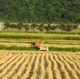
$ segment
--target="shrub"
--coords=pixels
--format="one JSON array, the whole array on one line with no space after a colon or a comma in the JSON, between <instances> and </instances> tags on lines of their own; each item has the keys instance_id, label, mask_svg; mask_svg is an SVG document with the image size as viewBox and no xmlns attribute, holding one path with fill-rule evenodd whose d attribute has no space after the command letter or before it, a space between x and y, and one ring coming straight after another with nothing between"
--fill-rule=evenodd
<instances>
[{"instance_id":1,"label":"shrub","mask_svg":"<svg viewBox=\"0 0 80 79\"><path fill-rule=\"evenodd\" d=\"M62 30L66 30L66 25L63 23L61 23L59 28Z\"/></svg>"},{"instance_id":2,"label":"shrub","mask_svg":"<svg viewBox=\"0 0 80 79\"><path fill-rule=\"evenodd\" d=\"M57 29L57 26L53 26L52 29L53 30Z\"/></svg>"},{"instance_id":3,"label":"shrub","mask_svg":"<svg viewBox=\"0 0 80 79\"><path fill-rule=\"evenodd\" d=\"M49 23L48 26L48 28L52 29L52 27Z\"/></svg>"},{"instance_id":4,"label":"shrub","mask_svg":"<svg viewBox=\"0 0 80 79\"><path fill-rule=\"evenodd\" d=\"M67 24L66 27L66 31L72 31L73 29L73 25Z\"/></svg>"},{"instance_id":5,"label":"shrub","mask_svg":"<svg viewBox=\"0 0 80 79\"><path fill-rule=\"evenodd\" d=\"M59 28L62 30L68 31L72 31L73 29L73 25L69 24L67 24L61 23Z\"/></svg>"},{"instance_id":6,"label":"shrub","mask_svg":"<svg viewBox=\"0 0 80 79\"><path fill-rule=\"evenodd\" d=\"M48 26L45 26L46 30L49 31L50 31L52 27L49 23Z\"/></svg>"},{"instance_id":7,"label":"shrub","mask_svg":"<svg viewBox=\"0 0 80 79\"><path fill-rule=\"evenodd\" d=\"M25 26L24 24L24 28L27 30L25 31L28 31L30 26L27 24Z\"/></svg>"},{"instance_id":8,"label":"shrub","mask_svg":"<svg viewBox=\"0 0 80 79\"><path fill-rule=\"evenodd\" d=\"M40 31L43 31L44 25L44 23L40 24L39 27Z\"/></svg>"},{"instance_id":9,"label":"shrub","mask_svg":"<svg viewBox=\"0 0 80 79\"><path fill-rule=\"evenodd\" d=\"M77 29L78 28L78 24L74 25L73 24L73 29Z\"/></svg>"},{"instance_id":10,"label":"shrub","mask_svg":"<svg viewBox=\"0 0 80 79\"><path fill-rule=\"evenodd\" d=\"M5 28L9 28L10 26L10 21L6 21L5 24L4 22Z\"/></svg>"},{"instance_id":11,"label":"shrub","mask_svg":"<svg viewBox=\"0 0 80 79\"><path fill-rule=\"evenodd\" d=\"M17 29L22 29L23 25L22 21L21 23L20 21L17 26L19 28Z\"/></svg>"},{"instance_id":12,"label":"shrub","mask_svg":"<svg viewBox=\"0 0 80 79\"><path fill-rule=\"evenodd\" d=\"M38 25L34 23L30 26L33 28L36 28Z\"/></svg>"},{"instance_id":13,"label":"shrub","mask_svg":"<svg viewBox=\"0 0 80 79\"><path fill-rule=\"evenodd\" d=\"M15 24L11 24L11 28L17 28L17 25Z\"/></svg>"}]
</instances>

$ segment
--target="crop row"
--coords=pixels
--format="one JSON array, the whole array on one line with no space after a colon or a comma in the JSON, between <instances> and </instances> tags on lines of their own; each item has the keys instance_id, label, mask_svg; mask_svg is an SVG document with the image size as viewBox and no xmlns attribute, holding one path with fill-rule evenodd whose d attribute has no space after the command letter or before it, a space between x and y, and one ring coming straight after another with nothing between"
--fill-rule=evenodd
<instances>
[{"instance_id":1,"label":"crop row","mask_svg":"<svg viewBox=\"0 0 80 79\"><path fill-rule=\"evenodd\" d=\"M0 33L0 38L17 38L21 39L19 38L26 39L60 39L73 40L80 40L80 35L76 35L62 34L37 34L33 33L35 34L29 33Z\"/></svg>"}]
</instances>

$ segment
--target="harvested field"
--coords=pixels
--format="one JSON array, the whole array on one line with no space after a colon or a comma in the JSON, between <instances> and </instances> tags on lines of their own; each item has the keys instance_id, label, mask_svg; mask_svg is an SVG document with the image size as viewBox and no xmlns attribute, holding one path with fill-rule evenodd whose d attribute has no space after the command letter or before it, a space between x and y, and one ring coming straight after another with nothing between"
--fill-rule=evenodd
<instances>
[{"instance_id":1,"label":"harvested field","mask_svg":"<svg viewBox=\"0 0 80 79\"><path fill-rule=\"evenodd\" d=\"M57 52L50 51L46 52L47 51L32 51L34 52L30 51L14 51L0 50L0 79L80 79L80 52L59 52L55 51Z\"/></svg>"},{"instance_id":2,"label":"harvested field","mask_svg":"<svg viewBox=\"0 0 80 79\"><path fill-rule=\"evenodd\" d=\"M46 40L38 39L39 42L42 42L43 40L43 45L41 46L46 47L46 46L50 47L52 46L53 47L66 48L80 48L80 40ZM10 39L4 38L0 38L0 45L9 46L7 47L12 46L16 46L20 47L18 46L23 47L30 47L31 45L27 43L30 42L35 42L37 40L35 39Z\"/></svg>"},{"instance_id":3,"label":"harvested field","mask_svg":"<svg viewBox=\"0 0 80 79\"><path fill-rule=\"evenodd\" d=\"M0 79L80 79L80 40L73 40L59 39L55 39L49 38L51 39L46 39L40 38L38 39L34 38L36 39L31 38L29 40L26 36L26 34L19 36L19 33L18 36L19 37L18 39L16 34L15 34L10 37L10 38L1 35L0 42ZM49 47L49 51L38 51L36 47L31 47L29 43L28 45L28 42L36 42L34 41L39 40L39 42L42 42L43 40L43 45L41 46L45 47L47 46ZM29 36L28 33L27 36ZM61 38L65 36L60 37ZM10 32L9 34L11 35ZM32 36L31 33L30 35ZM27 38L22 38L25 37ZM34 34L33 36L35 36ZM47 37L46 35L45 37ZM79 52L76 52L77 51Z\"/></svg>"},{"instance_id":4,"label":"harvested field","mask_svg":"<svg viewBox=\"0 0 80 79\"><path fill-rule=\"evenodd\" d=\"M49 47L53 46L51 47L55 47L66 48L71 48L75 47L76 48L80 48L80 45L68 45L56 44L44 44L41 46L46 47L48 46ZM0 45L11 46L15 46L26 47L30 47L31 45L27 43L0 43Z\"/></svg>"}]
</instances>

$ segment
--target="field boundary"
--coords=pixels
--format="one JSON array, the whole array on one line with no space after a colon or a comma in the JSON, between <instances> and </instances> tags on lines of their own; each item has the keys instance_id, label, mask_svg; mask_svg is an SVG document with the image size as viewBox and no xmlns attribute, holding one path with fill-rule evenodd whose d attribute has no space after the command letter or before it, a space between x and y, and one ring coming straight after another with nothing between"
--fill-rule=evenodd
<instances>
[{"instance_id":1,"label":"field boundary","mask_svg":"<svg viewBox=\"0 0 80 79\"><path fill-rule=\"evenodd\" d=\"M14 46L7 46L1 45L0 48L0 50L21 50L25 51L23 50L30 51L38 51L40 49L36 46L32 47L26 47ZM54 47L48 47L49 49L49 51L62 51L75 52L79 52L80 50L79 48L73 48L75 47L70 48L66 48Z\"/></svg>"}]
</instances>

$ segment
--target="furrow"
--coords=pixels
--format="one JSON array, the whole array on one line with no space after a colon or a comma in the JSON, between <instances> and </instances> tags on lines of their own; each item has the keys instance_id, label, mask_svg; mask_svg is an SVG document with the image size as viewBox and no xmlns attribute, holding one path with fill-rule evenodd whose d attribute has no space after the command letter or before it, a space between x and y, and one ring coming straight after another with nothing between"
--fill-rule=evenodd
<instances>
[{"instance_id":1,"label":"furrow","mask_svg":"<svg viewBox=\"0 0 80 79\"><path fill-rule=\"evenodd\" d=\"M70 79L69 73L66 71L65 65L61 60L59 57L61 57L61 55L56 55L56 57L55 58L59 66L60 71L61 73L62 79Z\"/></svg>"},{"instance_id":2,"label":"furrow","mask_svg":"<svg viewBox=\"0 0 80 79\"><path fill-rule=\"evenodd\" d=\"M37 73L38 69L39 61L40 54L38 54L36 58L35 65L34 66L33 73L30 79L36 79L37 77Z\"/></svg>"},{"instance_id":3,"label":"furrow","mask_svg":"<svg viewBox=\"0 0 80 79\"><path fill-rule=\"evenodd\" d=\"M22 62L24 63L20 63L22 64L18 70L17 73L14 74L12 78L13 79L20 79L21 78L23 73L24 73L25 67L28 63L30 59L31 55L25 57L27 58L23 60L26 60Z\"/></svg>"},{"instance_id":4,"label":"furrow","mask_svg":"<svg viewBox=\"0 0 80 79\"><path fill-rule=\"evenodd\" d=\"M80 78L80 71L77 67L75 63L73 62L71 58L73 58L68 56L64 59L69 63L69 64L74 71L75 71L76 75Z\"/></svg>"},{"instance_id":5,"label":"furrow","mask_svg":"<svg viewBox=\"0 0 80 79\"><path fill-rule=\"evenodd\" d=\"M32 58L29 64L28 65L27 69L26 70L21 79L29 79L30 75L31 73L32 75L32 71L31 71L33 63L34 63L34 60L36 56L36 54L33 54Z\"/></svg>"},{"instance_id":6,"label":"furrow","mask_svg":"<svg viewBox=\"0 0 80 79\"><path fill-rule=\"evenodd\" d=\"M54 60L54 55L50 55L51 61L52 61L54 65L53 70L54 74L53 72L53 79L62 79L61 76L60 71L59 71L57 63L55 59Z\"/></svg>"},{"instance_id":7,"label":"furrow","mask_svg":"<svg viewBox=\"0 0 80 79\"><path fill-rule=\"evenodd\" d=\"M66 62L67 57L66 56L62 56L63 61L65 65L66 69L67 70L69 74L71 79L79 79L75 72L67 61Z\"/></svg>"},{"instance_id":8,"label":"furrow","mask_svg":"<svg viewBox=\"0 0 80 79\"><path fill-rule=\"evenodd\" d=\"M16 74L16 76L17 74L16 79L20 77L19 76L17 73L19 69L25 60L26 59L26 55L22 56L20 58L16 63L16 65L14 65L14 66L10 71L8 74L10 74L9 77L9 79L11 79L13 76L14 75ZM14 73L11 73L12 72Z\"/></svg>"},{"instance_id":9,"label":"furrow","mask_svg":"<svg viewBox=\"0 0 80 79\"><path fill-rule=\"evenodd\" d=\"M7 66L11 64L9 63L13 63L15 59L15 58L19 57L15 55L15 56L10 59L10 60L6 62L2 65L0 67L0 74L1 72L0 77L5 74L7 73L8 69L10 66ZM7 67L8 67L8 68L7 69Z\"/></svg>"},{"instance_id":10,"label":"furrow","mask_svg":"<svg viewBox=\"0 0 80 79\"><path fill-rule=\"evenodd\" d=\"M44 63L45 62L44 59L45 54L42 54L41 59L41 66L40 64L41 68L41 73L39 77L39 79L44 79L45 74L45 70Z\"/></svg>"},{"instance_id":11,"label":"furrow","mask_svg":"<svg viewBox=\"0 0 80 79\"><path fill-rule=\"evenodd\" d=\"M7 55L9 56L6 56L1 59L0 60L0 66L9 60L14 56L11 55Z\"/></svg>"},{"instance_id":12,"label":"furrow","mask_svg":"<svg viewBox=\"0 0 80 79\"><path fill-rule=\"evenodd\" d=\"M51 63L49 59L49 54L46 54L46 58L48 65L47 69L45 70L48 74L48 76L49 78L47 79L53 79L53 76L51 68ZM45 77L45 79L46 79L46 78Z\"/></svg>"},{"instance_id":13,"label":"furrow","mask_svg":"<svg viewBox=\"0 0 80 79\"><path fill-rule=\"evenodd\" d=\"M11 63L10 62L8 66L5 67L7 68L4 68L1 74L2 74L2 78L3 77L7 74L11 75L13 73L13 69L16 64L20 59L22 56L18 56L15 60L15 57L14 59ZM11 70L12 70L12 71L11 72Z\"/></svg>"}]
</instances>

